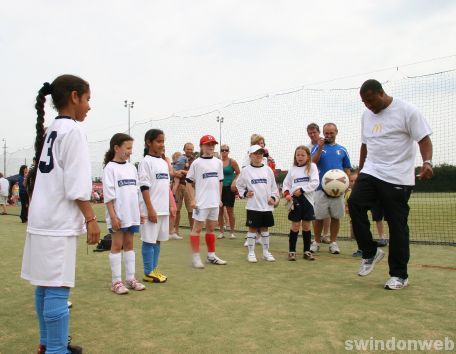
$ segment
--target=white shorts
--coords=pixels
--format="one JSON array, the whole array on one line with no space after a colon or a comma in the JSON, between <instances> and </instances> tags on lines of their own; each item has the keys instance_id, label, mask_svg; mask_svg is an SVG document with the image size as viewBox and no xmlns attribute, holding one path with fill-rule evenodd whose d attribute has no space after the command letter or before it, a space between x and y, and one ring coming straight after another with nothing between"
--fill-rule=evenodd
<instances>
[{"instance_id":1,"label":"white shorts","mask_svg":"<svg viewBox=\"0 0 456 354\"><path fill-rule=\"evenodd\" d=\"M0 194L0 205L7 205L7 197L5 196L1 196Z\"/></svg>"},{"instance_id":2,"label":"white shorts","mask_svg":"<svg viewBox=\"0 0 456 354\"><path fill-rule=\"evenodd\" d=\"M198 221L205 221L207 220L218 221L219 211L219 207L212 207L214 208L194 209L193 208L193 213L192 215L193 219L197 220Z\"/></svg>"},{"instance_id":3,"label":"white shorts","mask_svg":"<svg viewBox=\"0 0 456 354\"><path fill-rule=\"evenodd\" d=\"M327 219L325 218L331 217L335 219L342 219L345 214L344 197L332 198L327 196L322 190L315 191L314 200L315 218L318 220Z\"/></svg>"},{"instance_id":4,"label":"white shorts","mask_svg":"<svg viewBox=\"0 0 456 354\"><path fill-rule=\"evenodd\" d=\"M167 241L169 238L169 215L158 215L157 218L157 223L153 223L148 220L146 220L144 224L140 225L140 230L141 240L145 242L154 244L158 241Z\"/></svg>"},{"instance_id":5,"label":"white shorts","mask_svg":"<svg viewBox=\"0 0 456 354\"><path fill-rule=\"evenodd\" d=\"M28 280L33 285L37 286L60 287L75 287L75 276L76 254L78 236L47 236L27 233L24 248L21 275L22 278Z\"/></svg>"}]
</instances>

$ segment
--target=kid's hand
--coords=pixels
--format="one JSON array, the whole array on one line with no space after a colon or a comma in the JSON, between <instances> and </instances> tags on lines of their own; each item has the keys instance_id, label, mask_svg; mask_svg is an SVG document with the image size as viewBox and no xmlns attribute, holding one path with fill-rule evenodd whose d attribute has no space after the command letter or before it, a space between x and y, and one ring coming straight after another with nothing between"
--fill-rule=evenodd
<instances>
[{"instance_id":1,"label":"kid's hand","mask_svg":"<svg viewBox=\"0 0 456 354\"><path fill-rule=\"evenodd\" d=\"M157 223L158 219L157 221L157 215L156 211L152 208L152 209L148 211L148 220L153 223Z\"/></svg>"},{"instance_id":2,"label":"kid's hand","mask_svg":"<svg viewBox=\"0 0 456 354\"><path fill-rule=\"evenodd\" d=\"M100 229L97 222L96 221L92 221L92 222L87 223L87 244L92 245L97 244L99 240L100 236Z\"/></svg>"},{"instance_id":3,"label":"kid's hand","mask_svg":"<svg viewBox=\"0 0 456 354\"><path fill-rule=\"evenodd\" d=\"M120 219L116 216L115 215L112 219L111 217L111 227L114 232L119 231L121 227L121 223Z\"/></svg>"},{"instance_id":4,"label":"kid's hand","mask_svg":"<svg viewBox=\"0 0 456 354\"><path fill-rule=\"evenodd\" d=\"M230 188L232 192L236 192L237 190L236 185L235 184L231 184Z\"/></svg>"},{"instance_id":5,"label":"kid's hand","mask_svg":"<svg viewBox=\"0 0 456 354\"><path fill-rule=\"evenodd\" d=\"M145 222L146 218L146 216L141 214L140 217L140 223L142 226Z\"/></svg>"},{"instance_id":6,"label":"kid's hand","mask_svg":"<svg viewBox=\"0 0 456 354\"><path fill-rule=\"evenodd\" d=\"M269 197L268 200L268 204L271 205L275 205L276 203L277 202L273 199L275 198Z\"/></svg>"},{"instance_id":7,"label":"kid's hand","mask_svg":"<svg viewBox=\"0 0 456 354\"><path fill-rule=\"evenodd\" d=\"M302 195L302 191L299 187L299 189L295 190L294 194L293 192L294 196L299 197Z\"/></svg>"},{"instance_id":8,"label":"kid's hand","mask_svg":"<svg viewBox=\"0 0 456 354\"><path fill-rule=\"evenodd\" d=\"M247 191L246 197L248 198L252 198L254 196L254 192L253 191L249 191L248 193Z\"/></svg>"},{"instance_id":9,"label":"kid's hand","mask_svg":"<svg viewBox=\"0 0 456 354\"><path fill-rule=\"evenodd\" d=\"M196 201L194 200L192 200L190 204L191 208L192 209L196 209Z\"/></svg>"},{"instance_id":10,"label":"kid's hand","mask_svg":"<svg viewBox=\"0 0 456 354\"><path fill-rule=\"evenodd\" d=\"M287 194L285 198L287 201L291 201L292 200L292 196L289 194L288 195Z\"/></svg>"},{"instance_id":11,"label":"kid's hand","mask_svg":"<svg viewBox=\"0 0 456 354\"><path fill-rule=\"evenodd\" d=\"M223 202L221 201L219 201L219 207L222 208L223 206Z\"/></svg>"}]
</instances>

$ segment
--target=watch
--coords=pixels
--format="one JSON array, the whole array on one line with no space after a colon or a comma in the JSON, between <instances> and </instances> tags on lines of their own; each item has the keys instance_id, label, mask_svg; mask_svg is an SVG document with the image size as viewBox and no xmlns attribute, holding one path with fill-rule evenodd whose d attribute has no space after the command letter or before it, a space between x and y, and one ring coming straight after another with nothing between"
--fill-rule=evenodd
<instances>
[{"instance_id":1,"label":"watch","mask_svg":"<svg viewBox=\"0 0 456 354\"><path fill-rule=\"evenodd\" d=\"M428 164L432 167L433 167L432 160L426 160L422 162L424 163L422 164Z\"/></svg>"}]
</instances>

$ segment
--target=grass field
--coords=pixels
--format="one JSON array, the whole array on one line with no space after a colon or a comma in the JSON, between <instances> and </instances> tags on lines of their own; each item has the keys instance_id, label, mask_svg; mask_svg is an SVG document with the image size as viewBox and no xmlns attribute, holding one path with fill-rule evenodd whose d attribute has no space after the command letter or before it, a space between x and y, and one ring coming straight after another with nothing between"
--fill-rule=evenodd
<instances>
[{"instance_id":1,"label":"grass field","mask_svg":"<svg viewBox=\"0 0 456 354\"><path fill-rule=\"evenodd\" d=\"M447 337L456 342L456 303L453 298L456 287L456 260L454 247L411 245L412 255L409 267L410 287L400 291L387 291L382 288L388 276L386 257L372 274L363 278L356 275L360 259L352 259L351 254L356 247L353 241L340 241L342 255L330 255L323 246L316 262L308 262L300 259L296 262L286 262L288 240L284 237L271 237L271 251L278 261L274 263L247 264L242 234L235 240L217 240L217 253L230 263L226 266L208 266L203 271L190 268L190 253L186 229L181 231L186 240L163 243L160 268L170 278L166 284L147 284L147 291L120 296L110 293L110 272L107 253L92 253L92 245L87 255L84 237L79 238L76 287L70 294L74 305L71 311L70 330L74 342L83 346L86 353L345 353L345 341L357 339L442 339ZM2 281L0 316L0 354L33 353L38 342L38 327L34 309L34 288L19 277L25 229L16 215L0 216L0 246L3 251L0 261ZM140 241L136 241L135 246L137 253L136 270L141 275ZM97 212L102 216L102 207L97 205ZM297 245L302 248L302 239Z\"/></svg>"}]
</instances>

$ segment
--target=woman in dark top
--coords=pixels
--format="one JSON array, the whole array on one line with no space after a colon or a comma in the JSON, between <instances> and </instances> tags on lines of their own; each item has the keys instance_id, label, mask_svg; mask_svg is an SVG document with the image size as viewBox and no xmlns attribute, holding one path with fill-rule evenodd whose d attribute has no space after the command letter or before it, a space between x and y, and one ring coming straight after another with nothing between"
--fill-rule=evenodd
<instances>
[{"instance_id":1,"label":"woman in dark top","mask_svg":"<svg viewBox=\"0 0 456 354\"><path fill-rule=\"evenodd\" d=\"M19 184L19 196L21 204L21 212L20 216L22 223L26 223L28 219L28 213L29 199L27 191L25 186L25 182L27 175L29 171L27 165L23 165L20 167L19 174L18 182Z\"/></svg>"}]
</instances>

